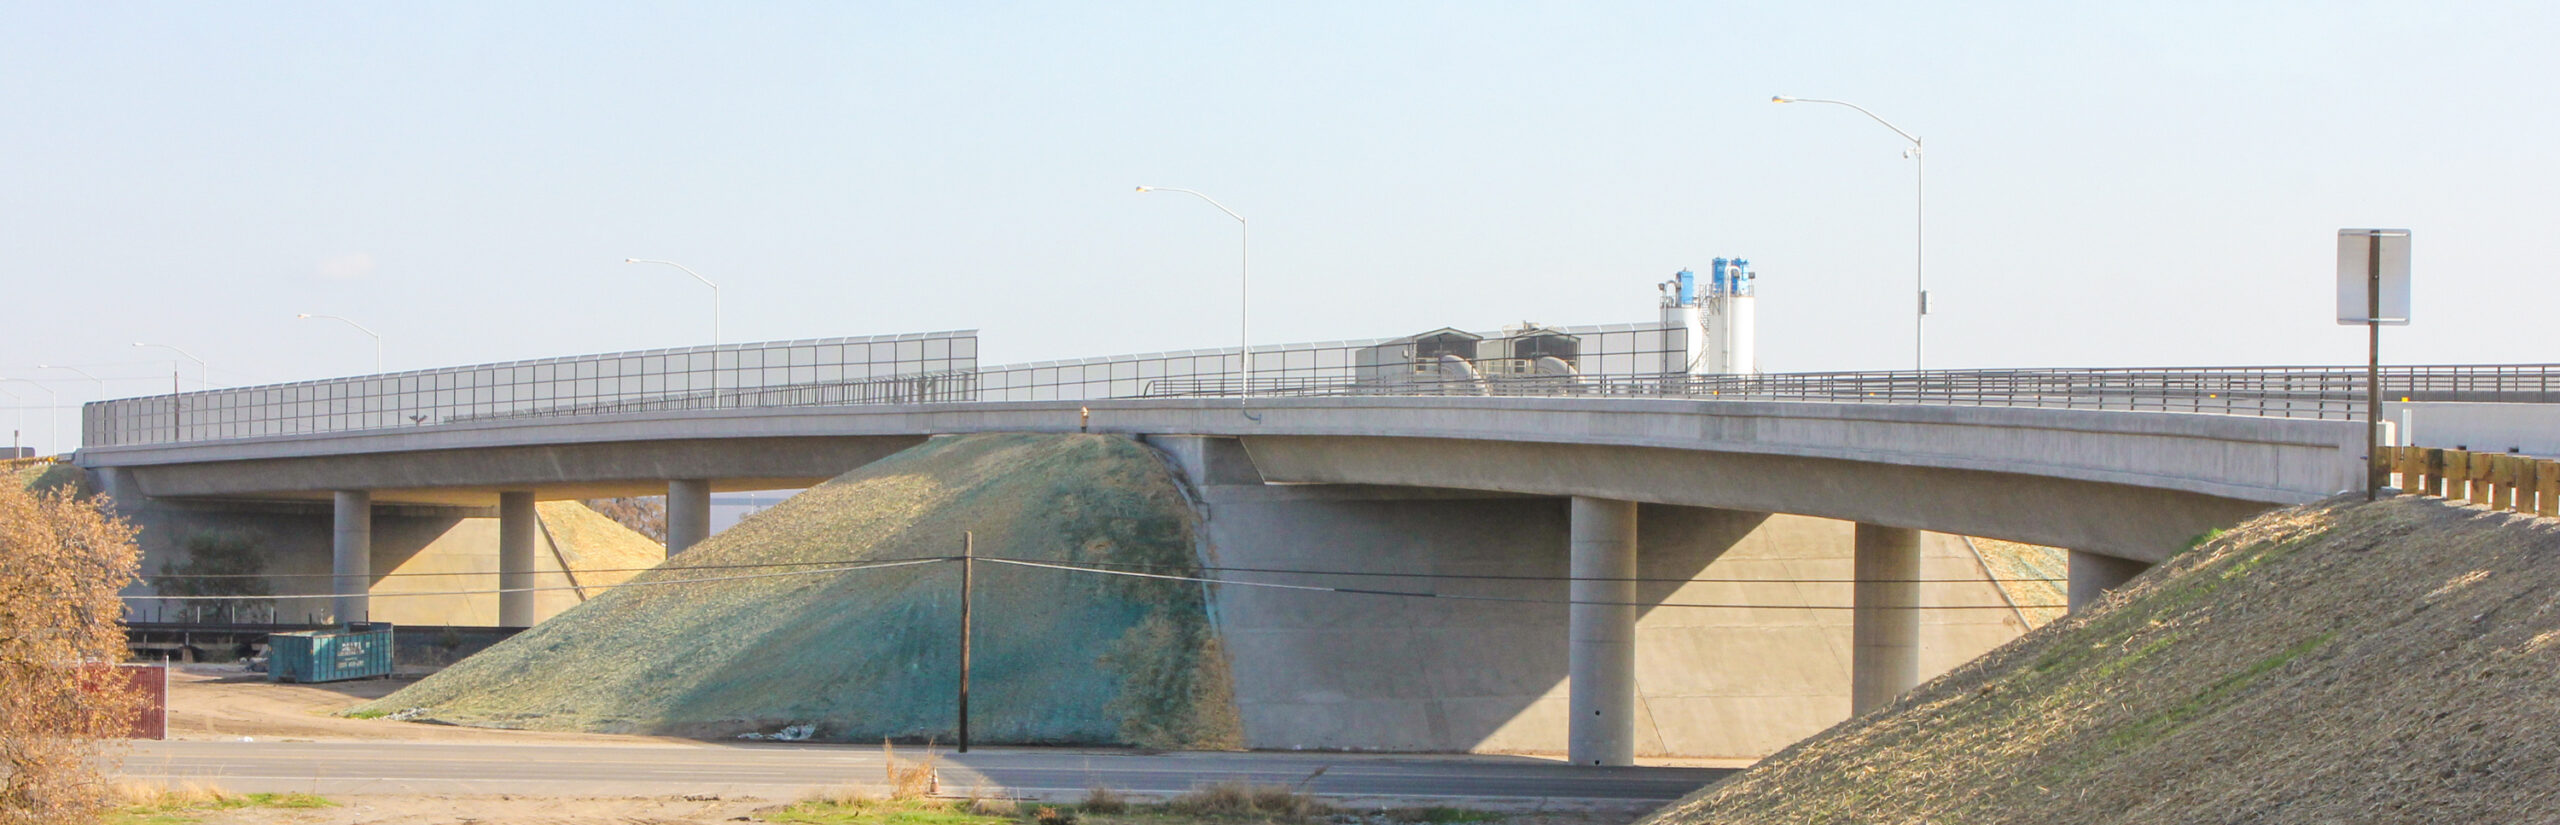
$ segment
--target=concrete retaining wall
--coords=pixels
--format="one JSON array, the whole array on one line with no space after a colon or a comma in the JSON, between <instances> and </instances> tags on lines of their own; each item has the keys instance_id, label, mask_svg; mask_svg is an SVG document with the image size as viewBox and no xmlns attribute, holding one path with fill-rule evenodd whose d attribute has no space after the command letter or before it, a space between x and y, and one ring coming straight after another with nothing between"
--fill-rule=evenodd
<instances>
[{"instance_id":1,"label":"concrete retaining wall","mask_svg":"<svg viewBox=\"0 0 2560 825\"><path fill-rule=\"evenodd\" d=\"M1566 744L1566 613L1563 604L1456 600L1226 587L1217 591L1214 611L1236 675L1237 699L1249 747L1560 753ZM1681 581L1644 584L1638 634L1639 754L1758 757L1846 718L1849 711L1849 612L1776 606L1850 603L1850 521L1649 504L1639 509L1640 575ZM1261 485L1245 453L1228 439L1151 438L1177 457L1206 503L1215 564L1224 567L1551 577L1566 576L1567 501L1561 498L1351 485ZM2028 630L2024 616L2005 609L1931 610L1923 622L1922 675L1935 675ZM1537 600L1564 599L1566 582L1228 573L1236 579ZM1973 555L1958 538L1931 534L1924 543L1923 577L1962 582L1924 585L1924 604L2006 605ZM1672 603L1743 604L1751 609L1672 607Z\"/></svg>"}]
</instances>

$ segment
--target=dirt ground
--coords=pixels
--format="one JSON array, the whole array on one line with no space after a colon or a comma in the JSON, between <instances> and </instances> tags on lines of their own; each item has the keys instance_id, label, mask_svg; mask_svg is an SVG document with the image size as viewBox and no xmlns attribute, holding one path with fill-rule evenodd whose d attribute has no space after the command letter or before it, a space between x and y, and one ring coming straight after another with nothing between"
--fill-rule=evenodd
<instances>
[{"instance_id":1,"label":"dirt ground","mask_svg":"<svg viewBox=\"0 0 2560 825\"><path fill-rule=\"evenodd\" d=\"M333 800L333 807L301 808L248 807L181 814L186 820L205 825L528 825L688 825L692 823L763 822L789 805L769 800L669 797L550 798L493 796L374 795ZM1541 812L1508 815L1481 825L1619 825L1635 818L1631 813L1579 812ZM1312 817L1305 825L1416 825L1412 820L1397 816L1348 812ZM1270 825L1254 818L1142 817L1159 825ZM880 819L892 823L963 821L973 818L926 814Z\"/></svg>"},{"instance_id":2,"label":"dirt ground","mask_svg":"<svg viewBox=\"0 0 2560 825\"><path fill-rule=\"evenodd\" d=\"M632 825L663 823L716 823L755 818L757 812L775 808L781 804L770 800L687 799L679 797L553 798L515 796L371 795L333 798L334 806L311 808L248 807L183 814L186 819L210 825L394 825L437 823L496 825Z\"/></svg>"},{"instance_id":3,"label":"dirt ground","mask_svg":"<svg viewBox=\"0 0 2560 825\"><path fill-rule=\"evenodd\" d=\"M185 664L171 674L170 738L182 740L271 739L278 741L388 741L660 745L688 744L699 741L672 737L490 729L338 717L334 715L397 691L421 678L412 676L322 684L269 683L263 673L248 672L237 664ZM1640 757L1637 764L1664 767L1743 768L1756 760L1707 757ZM1562 753L1505 752L1482 755L1561 759Z\"/></svg>"},{"instance_id":4,"label":"dirt ground","mask_svg":"<svg viewBox=\"0 0 2560 825\"><path fill-rule=\"evenodd\" d=\"M265 674L250 672L236 664L182 665L170 675L169 738L183 740L253 739L285 741L410 741L460 743L562 743L656 745L684 743L689 740L641 736L502 730L345 718L333 714L389 694L417 680L409 677L316 684L269 683Z\"/></svg>"}]
</instances>

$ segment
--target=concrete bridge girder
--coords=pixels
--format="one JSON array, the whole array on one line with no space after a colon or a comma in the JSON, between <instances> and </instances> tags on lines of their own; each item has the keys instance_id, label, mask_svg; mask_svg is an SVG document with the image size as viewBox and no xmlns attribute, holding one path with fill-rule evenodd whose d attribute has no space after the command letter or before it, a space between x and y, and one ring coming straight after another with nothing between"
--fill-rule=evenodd
<instances>
[{"instance_id":1,"label":"concrete bridge girder","mask_svg":"<svg viewBox=\"0 0 2560 825\"><path fill-rule=\"evenodd\" d=\"M2160 561L2206 530L2225 527L2270 508L2274 503L2162 489L2034 475L1778 455L1606 445L1341 436L1259 436L1242 439L1255 464L1270 481L1458 488L1552 496L1576 496L1745 511L1807 515L1868 524L2060 546L2147 563Z\"/></svg>"},{"instance_id":2,"label":"concrete bridge girder","mask_svg":"<svg viewBox=\"0 0 2560 825\"><path fill-rule=\"evenodd\" d=\"M2139 412L1778 402L1470 397L1271 399L1255 403L1258 419L1238 415L1231 401L1208 399L980 403L671 411L600 417L507 419L423 428L83 450L82 466L125 468L145 494L163 497L325 498L331 490L368 489L382 501L490 506L504 489L535 489L545 498L656 494L669 479L708 479L717 490L781 488L815 483L940 433L1076 431L1089 407L1093 431L1246 438L1279 481L1388 484L1602 498L1823 516L1875 524L2024 541L2155 562L2196 534L2271 506L2311 501L2359 483L2361 427L2349 422Z\"/></svg>"},{"instance_id":3,"label":"concrete bridge girder","mask_svg":"<svg viewBox=\"0 0 2560 825\"><path fill-rule=\"evenodd\" d=\"M335 489L369 489L377 503L495 506L504 492L529 491L542 500L665 495L672 480L705 480L707 492L805 488L924 441L926 436L902 436L687 439L374 452L354 455L318 455L137 466L122 471L142 494L156 498L327 499Z\"/></svg>"}]
</instances>

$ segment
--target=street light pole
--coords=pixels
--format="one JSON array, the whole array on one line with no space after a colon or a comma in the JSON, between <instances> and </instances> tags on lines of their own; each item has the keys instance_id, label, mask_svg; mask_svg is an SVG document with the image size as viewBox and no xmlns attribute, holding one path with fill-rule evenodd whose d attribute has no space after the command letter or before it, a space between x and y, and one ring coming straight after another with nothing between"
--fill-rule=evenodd
<instances>
[{"instance_id":1,"label":"street light pole","mask_svg":"<svg viewBox=\"0 0 2560 825\"><path fill-rule=\"evenodd\" d=\"M92 380L97 386L97 400L106 400L108 396L104 380L79 368L66 366L52 365L37 365L36 370L58 369L70 371ZM83 439L85 439L85 414Z\"/></svg>"},{"instance_id":2,"label":"street light pole","mask_svg":"<svg viewBox=\"0 0 2560 825\"><path fill-rule=\"evenodd\" d=\"M0 395L4 395L11 399L17 415L17 424L12 431L11 451L8 457L13 460L19 458L22 437L24 412L23 403L25 399L15 393L0 389Z\"/></svg>"},{"instance_id":3,"label":"street light pole","mask_svg":"<svg viewBox=\"0 0 2560 825\"><path fill-rule=\"evenodd\" d=\"M1159 191L1184 193L1198 198L1238 221L1240 234L1239 283L1239 351L1241 382L1239 397L1241 407L1251 392L1252 365L1250 358L1248 325L1249 311L1249 223L1245 217L1199 191L1181 188L1145 186L1136 186L1137 193Z\"/></svg>"},{"instance_id":4,"label":"street light pole","mask_svg":"<svg viewBox=\"0 0 2560 825\"><path fill-rule=\"evenodd\" d=\"M712 345L716 347L720 343L719 320L720 311L719 288L716 283L679 263L670 260L626 258L625 263L632 264L662 264L677 268L709 287L712 292Z\"/></svg>"},{"instance_id":5,"label":"street light pole","mask_svg":"<svg viewBox=\"0 0 2560 825\"><path fill-rule=\"evenodd\" d=\"M209 390L206 362L177 347L171 345L136 342L131 345L138 348L158 348L167 349L199 365L199 386ZM183 392L178 384L177 369L178 362L173 359L173 394Z\"/></svg>"},{"instance_id":6,"label":"street light pole","mask_svg":"<svg viewBox=\"0 0 2560 825\"><path fill-rule=\"evenodd\" d=\"M172 442L184 441L182 416L183 408L183 391L180 385L179 362L173 359L172 370ZM204 361L183 350L171 345L136 342L131 345L138 348L164 348L199 364L199 385L209 388Z\"/></svg>"},{"instance_id":7,"label":"street light pole","mask_svg":"<svg viewBox=\"0 0 2560 825\"><path fill-rule=\"evenodd\" d=\"M34 386L46 392L48 397L48 411L47 415L49 452L59 453L58 395L48 386L30 379L20 378L0 378L0 381L16 381Z\"/></svg>"},{"instance_id":8,"label":"street light pole","mask_svg":"<svg viewBox=\"0 0 2560 825\"><path fill-rule=\"evenodd\" d=\"M1914 355L1915 371L1922 369L1923 327L1928 309L1927 293L1925 287L1925 158L1923 140L1862 107L1843 101L1826 99L1798 98L1780 95L1770 98L1775 103L1813 102L1845 106L1869 117L1911 143L1903 155L1915 161L1915 303Z\"/></svg>"},{"instance_id":9,"label":"street light pole","mask_svg":"<svg viewBox=\"0 0 2560 825\"><path fill-rule=\"evenodd\" d=\"M382 340L380 335L372 330L350 319L333 315L303 313L296 316L297 320L312 319L320 319L335 320L354 328L372 338L374 346L374 374L382 374Z\"/></svg>"}]
</instances>

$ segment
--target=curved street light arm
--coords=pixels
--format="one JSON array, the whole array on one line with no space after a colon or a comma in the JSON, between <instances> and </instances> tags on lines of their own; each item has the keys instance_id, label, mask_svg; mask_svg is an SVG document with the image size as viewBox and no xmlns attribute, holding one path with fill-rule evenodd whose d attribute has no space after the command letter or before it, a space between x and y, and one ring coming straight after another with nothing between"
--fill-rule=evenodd
<instances>
[{"instance_id":1,"label":"curved street light arm","mask_svg":"<svg viewBox=\"0 0 2560 825\"><path fill-rule=\"evenodd\" d=\"M1833 104L1847 107L1867 116L1918 147L1923 143L1921 138L1901 129L1878 115L1856 104L1838 100L1773 96L1772 102L1782 103L1807 102Z\"/></svg>"},{"instance_id":2,"label":"curved street light arm","mask_svg":"<svg viewBox=\"0 0 2560 825\"><path fill-rule=\"evenodd\" d=\"M381 361L382 339L379 334L363 325L345 317L332 315L303 313L296 316L297 319L325 319L339 321L358 330L372 338L374 345L374 368L376 375L382 372Z\"/></svg>"},{"instance_id":3,"label":"curved street light arm","mask_svg":"<svg viewBox=\"0 0 2560 825\"><path fill-rule=\"evenodd\" d=\"M1138 186L1135 191L1142 193L1154 191L1178 192L1194 196L1206 202L1240 222L1247 222L1246 218L1212 198L1195 190L1172 187Z\"/></svg>"},{"instance_id":4,"label":"curved street light arm","mask_svg":"<svg viewBox=\"0 0 2560 825\"><path fill-rule=\"evenodd\" d=\"M1924 370L1923 349L1925 318L1928 313L1928 295L1925 285L1925 157L1922 139L1904 130L1861 106L1841 100L1790 97L1774 94L1771 99L1775 103L1810 102L1839 105L1858 111L1913 144L1902 156L1915 160L1915 244L1914 277L1915 285L1914 372Z\"/></svg>"},{"instance_id":5,"label":"curved street light arm","mask_svg":"<svg viewBox=\"0 0 2560 825\"><path fill-rule=\"evenodd\" d=\"M38 365L36 369L41 370L54 369L70 371L87 378L98 384L103 395L105 382L104 380L80 368L61 365Z\"/></svg>"},{"instance_id":6,"label":"curved street light arm","mask_svg":"<svg viewBox=\"0 0 2560 825\"><path fill-rule=\"evenodd\" d=\"M719 322L719 285L710 279L673 260L626 258L624 262L628 264L663 264L679 269L708 287L712 290L712 345L716 347L720 343Z\"/></svg>"},{"instance_id":7,"label":"curved street light arm","mask_svg":"<svg viewBox=\"0 0 2560 825\"><path fill-rule=\"evenodd\" d=\"M1258 421L1261 417L1246 408L1251 394L1252 368L1248 326L1249 313L1250 223L1245 217L1205 194L1191 189L1172 187L1157 187L1141 185L1134 188L1139 193L1158 191L1177 192L1191 195L1198 198L1238 221L1240 237L1239 258L1239 364L1240 370L1239 407L1247 418Z\"/></svg>"}]
</instances>

